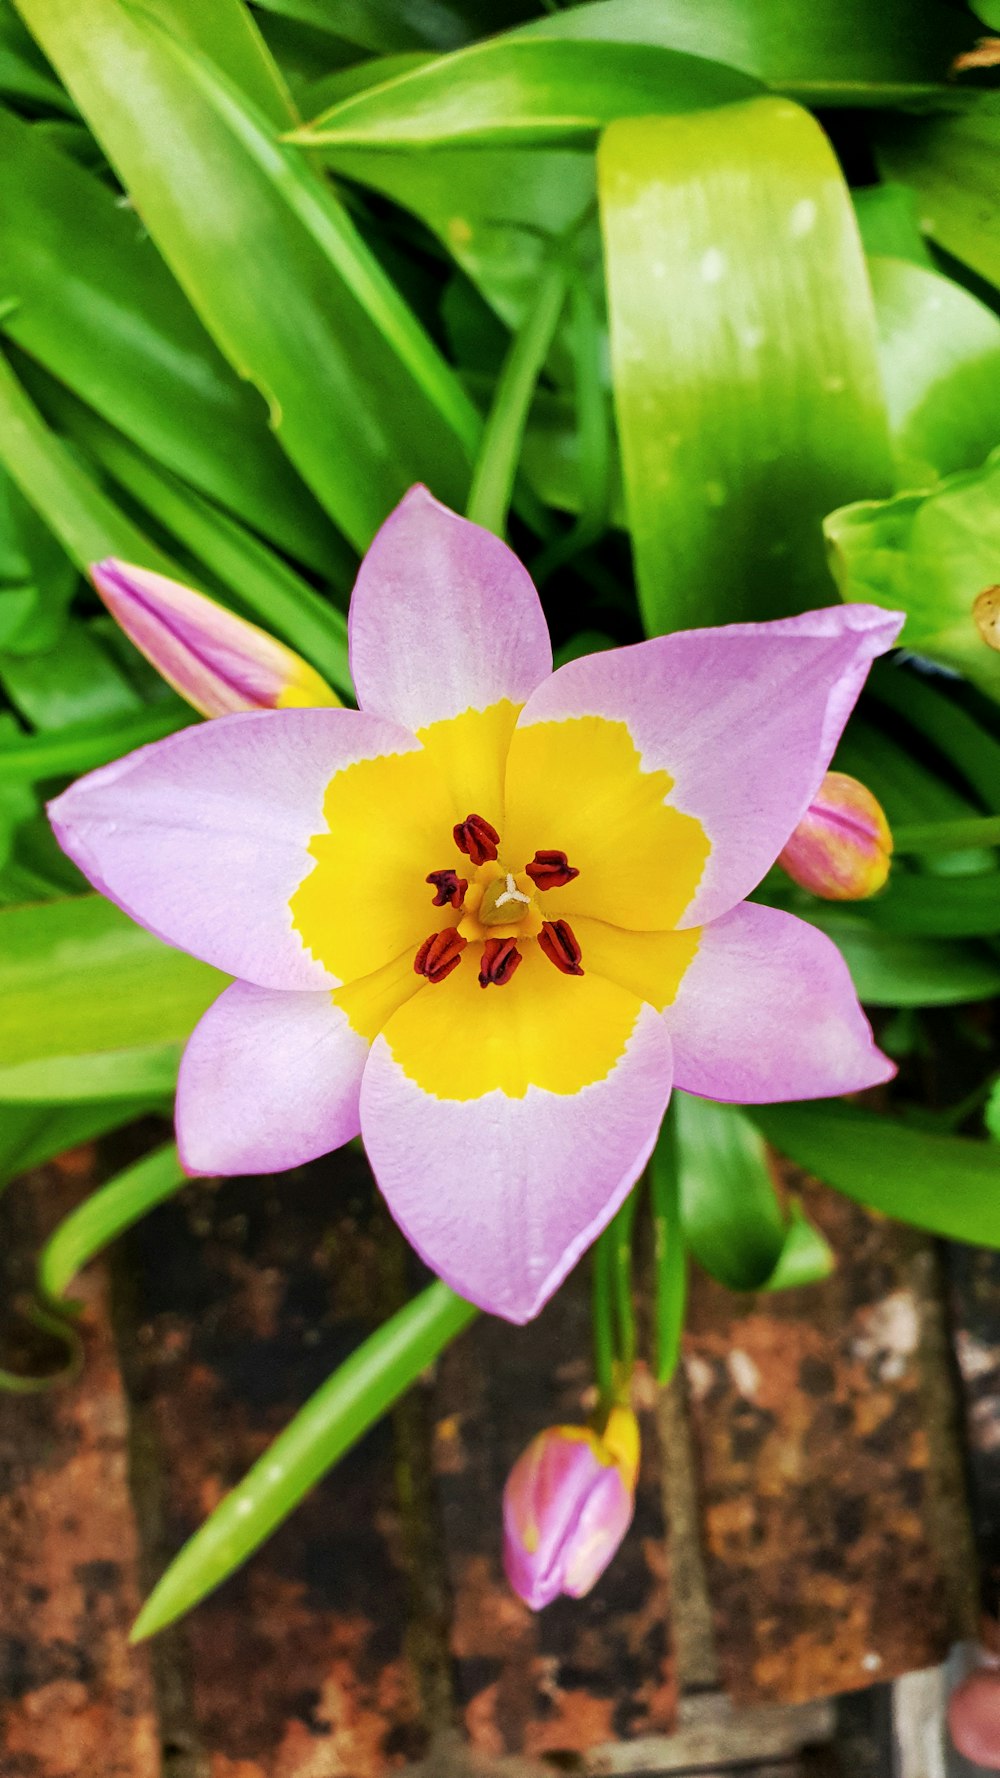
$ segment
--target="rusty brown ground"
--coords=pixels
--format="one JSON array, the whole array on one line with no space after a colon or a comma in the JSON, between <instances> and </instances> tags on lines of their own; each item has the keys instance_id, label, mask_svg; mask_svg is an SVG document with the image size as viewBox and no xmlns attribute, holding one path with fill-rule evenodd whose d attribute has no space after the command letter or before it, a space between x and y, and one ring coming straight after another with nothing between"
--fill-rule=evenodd
<instances>
[{"instance_id":1,"label":"rusty brown ground","mask_svg":"<svg viewBox=\"0 0 1000 1778\"><path fill-rule=\"evenodd\" d=\"M635 1527L619 1559L587 1601L532 1616L508 1592L499 1562L498 1500L506 1468L540 1424L586 1414L590 1381L587 1287L581 1275L528 1330L478 1321L396 1413L347 1458L240 1574L154 1645L130 1650L126 1634L141 1597L166 1561L324 1376L414 1285L409 1258L372 1192L362 1158L351 1153L277 1179L192 1183L82 1279L85 1364L78 1379L44 1394L0 1397L0 1778L382 1778L383 1774L517 1778L529 1772L642 1773L879 1774L888 1680L934 1663L975 1624L979 1589L1000 1583L1000 1269L989 1255L947 1254L797 1178L840 1260L834 1278L805 1292L740 1298L695 1275L682 1376L664 1397L640 1376L644 1453ZM29 1330L22 1309L39 1241L99 1175L90 1149L19 1181L4 1197L4 1362L27 1372L56 1362L56 1350ZM970 1534L969 1499L986 1567L981 1580ZM971 1438L972 1494L963 1473L966 1416Z\"/></svg>"}]
</instances>

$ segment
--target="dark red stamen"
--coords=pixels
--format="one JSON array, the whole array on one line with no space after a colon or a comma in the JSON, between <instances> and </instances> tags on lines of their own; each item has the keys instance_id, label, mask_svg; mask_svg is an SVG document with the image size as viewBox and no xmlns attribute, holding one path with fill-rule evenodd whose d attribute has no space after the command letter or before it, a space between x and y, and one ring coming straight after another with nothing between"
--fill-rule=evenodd
<instances>
[{"instance_id":1,"label":"dark red stamen","mask_svg":"<svg viewBox=\"0 0 1000 1778\"><path fill-rule=\"evenodd\" d=\"M437 907L450 906L456 909L461 909L468 886L467 880L459 877L455 871L448 868L430 872L425 881L436 889L432 904Z\"/></svg>"},{"instance_id":2,"label":"dark red stamen","mask_svg":"<svg viewBox=\"0 0 1000 1778\"><path fill-rule=\"evenodd\" d=\"M415 972L435 984L444 980L458 964L466 943L454 926L430 935L420 946L415 956L413 966Z\"/></svg>"},{"instance_id":3,"label":"dark red stamen","mask_svg":"<svg viewBox=\"0 0 1000 1778\"><path fill-rule=\"evenodd\" d=\"M567 920L560 919L553 922L544 921L538 939L539 946L549 961L564 973L581 977L584 973L581 965L582 953L578 942Z\"/></svg>"},{"instance_id":4,"label":"dark red stamen","mask_svg":"<svg viewBox=\"0 0 1000 1778\"><path fill-rule=\"evenodd\" d=\"M526 866L526 873L540 892L565 886L579 875L578 869L570 866L565 852L558 850L536 850L533 861Z\"/></svg>"},{"instance_id":5,"label":"dark red stamen","mask_svg":"<svg viewBox=\"0 0 1000 1778\"><path fill-rule=\"evenodd\" d=\"M453 828L454 839L458 849L469 857L474 866L479 866L498 857L499 834L488 821L473 812L464 821Z\"/></svg>"},{"instance_id":6,"label":"dark red stamen","mask_svg":"<svg viewBox=\"0 0 1000 1778\"><path fill-rule=\"evenodd\" d=\"M522 960L515 938L498 939L490 938L485 941L481 967L479 975L479 984L483 989L491 985L504 985L509 982Z\"/></svg>"}]
</instances>

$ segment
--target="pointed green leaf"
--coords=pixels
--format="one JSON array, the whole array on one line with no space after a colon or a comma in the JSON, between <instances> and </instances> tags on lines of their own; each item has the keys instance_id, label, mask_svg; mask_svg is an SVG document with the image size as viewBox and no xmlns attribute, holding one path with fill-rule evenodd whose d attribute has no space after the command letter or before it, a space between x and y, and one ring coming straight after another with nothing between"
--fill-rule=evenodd
<instances>
[{"instance_id":1,"label":"pointed green leaf","mask_svg":"<svg viewBox=\"0 0 1000 1778\"><path fill-rule=\"evenodd\" d=\"M997 162L1000 151L1000 93L983 91L964 95L969 103L956 115L883 118L877 132L878 157L886 176L912 186L920 196L921 227L933 241L1000 288L1000 182L997 177Z\"/></svg>"},{"instance_id":2,"label":"pointed green leaf","mask_svg":"<svg viewBox=\"0 0 1000 1778\"><path fill-rule=\"evenodd\" d=\"M852 1106L828 1102L753 1107L748 1114L771 1143L814 1176L869 1207L945 1237L1000 1248L1000 1170L995 1148L983 1142L918 1130Z\"/></svg>"},{"instance_id":3,"label":"pointed green leaf","mask_svg":"<svg viewBox=\"0 0 1000 1778\"><path fill-rule=\"evenodd\" d=\"M179 1189L186 1177L173 1144L168 1144L121 1172L89 1196L61 1222L46 1243L39 1258L38 1277L40 1291L51 1300L62 1299L68 1285L85 1264L146 1213Z\"/></svg>"},{"instance_id":4,"label":"pointed green leaf","mask_svg":"<svg viewBox=\"0 0 1000 1778\"><path fill-rule=\"evenodd\" d=\"M161 252L226 356L266 396L279 442L355 547L364 548L387 511L413 481L432 475L438 495L460 506L480 422L456 379L333 195L297 151L276 141L267 121L194 49L124 0L18 0L19 10L64 79L119 174Z\"/></svg>"},{"instance_id":5,"label":"pointed green leaf","mask_svg":"<svg viewBox=\"0 0 1000 1778\"><path fill-rule=\"evenodd\" d=\"M812 907L804 917L834 940L847 962L858 997L866 1006L885 1007L952 1005L991 998L1000 992L1000 960L983 946L909 936L876 928L862 913Z\"/></svg>"},{"instance_id":6,"label":"pointed green leaf","mask_svg":"<svg viewBox=\"0 0 1000 1778\"><path fill-rule=\"evenodd\" d=\"M612 363L627 505L642 612L649 633L736 619L766 619L830 602L832 592L819 526L835 489L867 494L889 485L888 436L878 369L872 299L847 189L825 135L813 119L786 100L768 98L687 117L621 121L606 131L598 158L609 301Z\"/></svg>"},{"instance_id":7,"label":"pointed green leaf","mask_svg":"<svg viewBox=\"0 0 1000 1778\"><path fill-rule=\"evenodd\" d=\"M382 1416L438 1354L472 1320L477 1310L436 1281L368 1338L318 1390L182 1550L153 1591L133 1629L133 1641L152 1635L190 1609L238 1567L294 1508L327 1470Z\"/></svg>"}]
</instances>

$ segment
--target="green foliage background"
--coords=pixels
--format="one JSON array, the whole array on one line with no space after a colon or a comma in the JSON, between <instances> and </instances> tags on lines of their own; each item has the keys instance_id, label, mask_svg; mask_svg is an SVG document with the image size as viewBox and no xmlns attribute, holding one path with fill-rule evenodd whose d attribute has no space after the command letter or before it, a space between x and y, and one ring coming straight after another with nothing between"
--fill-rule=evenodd
<instances>
[{"instance_id":1,"label":"green foliage background","mask_svg":"<svg viewBox=\"0 0 1000 1778\"><path fill-rule=\"evenodd\" d=\"M872 786L896 830L898 861L884 895L847 908L819 904L775 877L758 893L818 923L839 945L903 1072L892 1119L850 1106L724 1108L683 1101L652 1169L660 1375L675 1362L687 1250L735 1288L776 1287L823 1274L831 1256L797 1209L777 1202L761 1136L851 1196L944 1235L1000 1244L996 1096L990 1001L1000 990L1000 661L975 630L972 601L1000 576L1000 99L996 72L955 76L953 62L990 24L957 0L546 0L0 0L0 1168L4 1179L80 1140L169 1106L181 1045L221 978L145 934L89 891L48 834L42 803L68 779L193 720L102 614L82 571L108 553L176 575L274 630L350 696L345 614L358 555L413 480L511 538L541 584L561 658L683 626L771 618L844 597L905 609L908 659L878 666L836 762ZM224 1576L469 1318L468 1306L433 1284L323 1388L283 1436L281 1464L250 1475L173 1567L144 1614L143 1632L160 1627ZM182 1182L168 1148L108 1184L61 1229L42 1260L40 1289L53 1315L78 1265ZM627 1224L597 1258L598 1367L628 1346ZM963 1056L954 1080L935 1058Z\"/></svg>"}]
</instances>

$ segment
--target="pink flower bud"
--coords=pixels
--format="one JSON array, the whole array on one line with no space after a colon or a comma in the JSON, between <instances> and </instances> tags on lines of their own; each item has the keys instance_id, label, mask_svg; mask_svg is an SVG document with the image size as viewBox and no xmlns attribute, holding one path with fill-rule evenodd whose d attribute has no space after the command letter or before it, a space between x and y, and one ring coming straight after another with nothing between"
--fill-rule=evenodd
<instances>
[{"instance_id":1,"label":"pink flower bud","mask_svg":"<svg viewBox=\"0 0 1000 1778\"><path fill-rule=\"evenodd\" d=\"M832 900L860 900L875 894L887 881L893 847L892 837L884 812L873 794L857 780L841 772L826 773L819 791L777 860L794 882L819 897Z\"/></svg>"},{"instance_id":2,"label":"pink flower bud","mask_svg":"<svg viewBox=\"0 0 1000 1778\"><path fill-rule=\"evenodd\" d=\"M109 558L90 567L94 587L121 628L169 684L196 709L209 718L240 711L339 704L340 700L317 672L297 654L263 630L232 613L204 595L159 574Z\"/></svg>"},{"instance_id":3,"label":"pink flower bud","mask_svg":"<svg viewBox=\"0 0 1000 1778\"><path fill-rule=\"evenodd\" d=\"M540 1610L562 1592L577 1599L591 1590L619 1547L632 1520L639 1447L638 1426L630 1409L614 1408L602 1436L584 1426L552 1426L536 1436L514 1464L505 1487L503 1501L505 1570L513 1590L534 1610Z\"/></svg>"},{"instance_id":4,"label":"pink flower bud","mask_svg":"<svg viewBox=\"0 0 1000 1778\"><path fill-rule=\"evenodd\" d=\"M1000 1770L1000 1670L995 1665L982 1667L972 1673L958 1685L952 1694L948 1706L948 1725L951 1738L957 1751L976 1766L991 1771Z\"/></svg>"}]
</instances>

